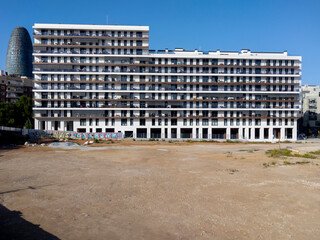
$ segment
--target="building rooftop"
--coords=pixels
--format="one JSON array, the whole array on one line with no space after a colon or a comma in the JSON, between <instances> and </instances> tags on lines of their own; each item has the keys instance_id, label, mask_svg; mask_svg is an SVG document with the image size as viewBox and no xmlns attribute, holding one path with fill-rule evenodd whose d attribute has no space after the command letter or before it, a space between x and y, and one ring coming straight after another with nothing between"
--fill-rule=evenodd
<instances>
[{"instance_id":1,"label":"building rooftop","mask_svg":"<svg viewBox=\"0 0 320 240\"><path fill-rule=\"evenodd\" d=\"M215 51L200 51L196 49L194 50L185 50L182 48L176 48L173 50L166 49L164 50L149 50L150 55L151 54L165 54L180 55L201 56L205 55L214 56L221 56L233 58L242 58L247 56L251 58L255 56L262 58L264 57L269 58L271 57L275 59L278 57L283 58L284 56L289 58L301 60L301 56L288 56L287 51L279 52L252 52L251 50L247 49L243 49L240 51L222 51L219 49Z\"/></svg>"},{"instance_id":2,"label":"building rooftop","mask_svg":"<svg viewBox=\"0 0 320 240\"><path fill-rule=\"evenodd\" d=\"M104 25L76 24L41 24L38 23L34 24L33 29L63 29L92 30L115 30L115 31L119 30L145 31L149 31L149 26L137 26L131 25L133 26L125 25Z\"/></svg>"}]
</instances>

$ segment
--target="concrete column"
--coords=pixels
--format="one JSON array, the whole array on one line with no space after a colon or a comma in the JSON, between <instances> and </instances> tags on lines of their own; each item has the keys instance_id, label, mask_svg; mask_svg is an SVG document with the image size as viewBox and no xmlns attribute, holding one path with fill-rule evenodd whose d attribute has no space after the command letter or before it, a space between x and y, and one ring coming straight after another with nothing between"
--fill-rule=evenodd
<instances>
[{"instance_id":1,"label":"concrete column","mask_svg":"<svg viewBox=\"0 0 320 240\"><path fill-rule=\"evenodd\" d=\"M269 139L267 140L272 141L273 139L273 128L271 127L269 127Z\"/></svg>"},{"instance_id":2,"label":"concrete column","mask_svg":"<svg viewBox=\"0 0 320 240\"><path fill-rule=\"evenodd\" d=\"M165 137L165 128L161 128L161 138L164 139Z\"/></svg>"},{"instance_id":3,"label":"concrete column","mask_svg":"<svg viewBox=\"0 0 320 240\"><path fill-rule=\"evenodd\" d=\"M196 128L193 127L192 130L192 139L195 139L196 137Z\"/></svg>"},{"instance_id":4,"label":"concrete column","mask_svg":"<svg viewBox=\"0 0 320 240\"><path fill-rule=\"evenodd\" d=\"M279 128L281 129L280 132L280 138L281 142L283 140L285 140L285 128L283 127Z\"/></svg>"},{"instance_id":5,"label":"concrete column","mask_svg":"<svg viewBox=\"0 0 320 240\"><path fill-rule=\"evenodd\" d=\"M48 121L48 128L46 129L50 130L53 130L52 121Z\"/></svg>"},{"instance_id":6,"label":"concrete column","mask_svg":"<svg viewBox=\"0 0 320 240\"><path fill-rule=\"evenodd\" d=\"M239 127L238 130L238 140L242 140L242 128Z\"/></svg>"},{"instance_id":7,"label":"concrete column","mask_svg":"<svg viewBox=\"0 0 320 240\"><path fill-rule=\"evenodd\" d=\"M34 119L34 123L35 129L40 129L40 121L36 119Z\"/></svg>"},{"instance_id":8,"label":"concrete column","mask_svg":"<svg viewBox=\"0 0 320 240\"><path fill-rule=\"evenodd\" d=\"M243 140L248 140L248 129L246 126L244 129L244 135L242 136L243 138Z\"/></svg>"},{"instance_id":9,"label":"concrete column","mask_svg":"<svg viewBox=\"0 0 320 240\"><path fill-rule=\"evenodd\" d=\"M227 127L226 132L226 138L227 140L230 139L231 135L231 131L230 127Z\"/></svg>"},{"instance_id":10,"label":"concrete column","mask_svg":"<svg viewBox=\"0 0 320 240\"><path fill-rule=\"evenodd\" d=\"M150 139L151 137L151 131L150 127L147 127L147 139Z\"/></svg>"},{"instance_id":11,"label":"concrete column","mask_svg":"<svg viewBox=\"0 0 320 240\"><path fill-rule=\"evenodd\" d=\"M260 127L260 140L264 140L264 128L262 127Z\"/></svg>"},{"instance_id":12,"label":"concrete column","mask_svg":"<svg viewBox=\"0 0 320 240\"><path fill-rule=\"evenodd\" d=\"M298 131L297 126L297 120L294 120L294 125L291 127L293 128L292 133L292 140L296 141L297 140L297 136L298 132L296 131Z\"/></svg>"},{"instance_id":13,"label":"concrete column","mask_svg":"<svg viewBox=\"0 0 320 240\"><path fill-rule=\"evenodd\" d=\"M177 128L177 138L180 139L181 137L181 128Z\"/></svg>"},{"instance_id":14,"label":"concrete column","mask_svg":"<svg viewBox=\"0 0 320 240\"><path fill-rule=\"evenodd\" d=\"M249 128L249 132L248 139L252 140L250 141L254 140L254 128L252 126ZM250 135L250 139L249 137Z\"/></svg>"},{"instance_id":15,"label":"concrete column","mask_svg":"<svg viewBox=\"0 0 320 240\"><path fill-rule=\"evenodd\" d=\"M199 127L199 139L202 139L203 138L202 133L202 129L203 128Z\"/></svg>"}]
</instances>

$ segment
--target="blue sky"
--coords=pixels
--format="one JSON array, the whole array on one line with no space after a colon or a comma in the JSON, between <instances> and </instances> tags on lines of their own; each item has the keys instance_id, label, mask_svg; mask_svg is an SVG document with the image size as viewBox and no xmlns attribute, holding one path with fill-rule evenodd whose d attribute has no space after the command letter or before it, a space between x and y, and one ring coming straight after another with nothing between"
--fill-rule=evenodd
<instances>
[{"instance_id":1,"label":"blue sky","mask_svg":"<svg viewBox=\"0 0 320 240\"><path fill-rule=\"evenodd\" d=\"M119 1L97 0L86 1L80 0L28 0L11 0L1 4L0 13L0 69L5 69L5 60L8 43L12 30L17 26L25 26L32 35L32 24L37 23L64 23L87 24L106 24L107 18L109 24L130 25L150 25L150 49L172 49L179 47L190 50L199 49L206 51L211 50L233 50L237 51L246 48L256 51L282 51L287 50L289 55L302 55L302 79L303 83L320 85L320 75L318 71L320 67L319 57L320 53L320 0L194 0L177 1L173 0L123 0Z\"/></svg>"}]
</instances>

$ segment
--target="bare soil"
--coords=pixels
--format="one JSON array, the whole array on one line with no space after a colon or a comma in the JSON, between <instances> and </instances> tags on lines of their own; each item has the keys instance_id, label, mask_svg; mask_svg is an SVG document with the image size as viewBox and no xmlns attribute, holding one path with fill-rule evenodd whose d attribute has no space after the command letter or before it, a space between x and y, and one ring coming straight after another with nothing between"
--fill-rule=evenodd
<instances>
[{"instance_id":1,"label":"bare soil","mask_svg":"<svg viewBox=\"0 0 320 240\"><path fill-rule=\"evenodd\" d=\"M279 144L180 143L128 141L122 141L117 143L101 144L94 144L95 148L86 147L71 150L38 146L0 150L0 203L7 212L19 211L22 219L51 236L47 239L278 239L320 239L320 155L315 159L285 158L271 159L265 154L266 150L279 148ZM281 148L289 147L302 153L320 150L320 143L281 144ZM0 208L0 230L9 238L18 231L9 232L5 229L17 229L22 224L15 226L18 220L6 221L7 217L2 218ZM25 227L23 231L24 239L36 239L31 236L40 236L39 232ZM302 164L294 164L298 161L310 161ZM285 166L285 161L293 163ZM262 163L267 163L269 167L264 167Z\"/></svg>"}]
</instances>

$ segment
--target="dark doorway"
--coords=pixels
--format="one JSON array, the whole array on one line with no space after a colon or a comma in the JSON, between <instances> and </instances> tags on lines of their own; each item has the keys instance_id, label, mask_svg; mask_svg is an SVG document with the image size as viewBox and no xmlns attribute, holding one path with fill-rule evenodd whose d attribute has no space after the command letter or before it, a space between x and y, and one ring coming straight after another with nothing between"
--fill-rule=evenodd
<instances>
[{"instance_id":1,"label":"dark doorway","mask_svg":"<svg viewBox=\"0 0 320 240\"><path fill-rule=\"evenodd\" d=\"M186 128L181 128L181 138L192 138L192 129Z\"/></svg>"},{"instance_id":2,"label":"dark doorway","mask_svg":"<svg viewBox=\"0 0 320 240\"><path fill-rule=\"evenodd\" d=\"M159 128L152 128L151 131L151 138L161 138L161 129Z\"/></svg>"},{"instance_id":3,"label":"dark doorway","mask_svg":"<svg viewBox=\"0 0 320 240\"><path fill-rule=\"evenodd\" d=\"M137 138L147 138L147 129L137 129Z\"/></svg>"},{"instance_id":4,"label":"dark doorway","mask_svg":"<svg viewBox=\"0 0 320 240\"><path fill-rule=\"evenodd\" d=\"M223 129L219 128L214 128L216 129L212 129L212 139L226 139L226 130L224 127Z\"/></svg>"}]
</instances>

